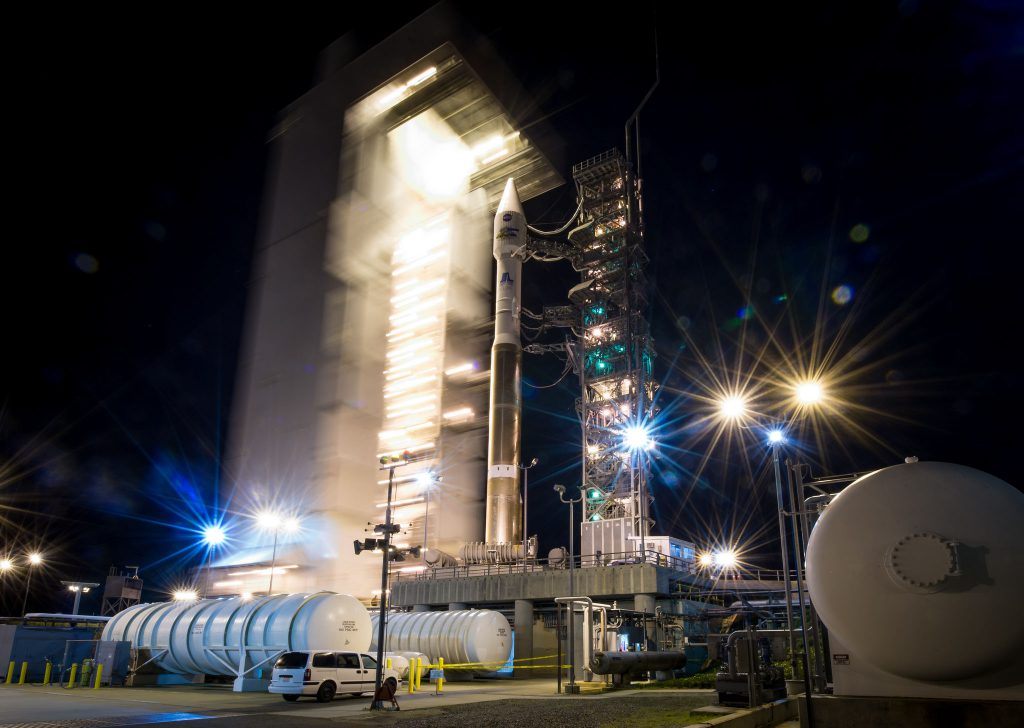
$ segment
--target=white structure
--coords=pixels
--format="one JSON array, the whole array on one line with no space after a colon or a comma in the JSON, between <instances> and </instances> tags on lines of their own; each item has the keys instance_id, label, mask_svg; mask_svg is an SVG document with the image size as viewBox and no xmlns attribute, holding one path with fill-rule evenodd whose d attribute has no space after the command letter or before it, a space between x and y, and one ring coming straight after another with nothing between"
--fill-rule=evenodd
<instances>
[{"instance_id":1,"label":"white structure","mask_svg":"<svg viewBox=\"0 0 1024 728\"><path fill-rule=\"evenodd\" d=\"M377 463L382 454L412 451L424 459L396 471L395 521L405 526L395 539L397 547L427 546L455 554L460 543L484 538L485 434L491 286L491 215L506 178L514 177L525 200L558 185L559 179L534 143L545 127L531 125L530 138L518 131L515 119L476 75L484 70L505 95L525 105L527 97L482 45L474 41L472 61L447 41L461 34L444 6L435 8L366 53L355 55L344 38L325 52L318 85L284 112L272 136L270 186L254 268L254 280L230 426L226 480L234 485L227 504L234 521L229 545L211 570L208 594L258 594L273 591L343 590L368 599L379 586L380 556L353 553L352 543L383 520L387 475ZM279 513L299 528L257 531L253 517L260 512Z\"/></svg>"},{"instance_id":2,"label":"white structure","mask_svg":"<svg viewBox=\"0 0 1024 728\"><path fill-rule=\"evenodd\" d=\"M458 610L396 613L390 614L387 621L386 649L390 651L424 653L434 660L441 658L450 664L480 663L483 671L488 672L498 669L511 657L512 643L512 630L506 618L499 612L491 610ZM370 615L374 627L372 649L376 649L376 627L378 623L378 613Z\"/></svg>"},{"instance_id":3,"label":"white structure","mask_svg":"<svg viewBox=\"0 0 1024 728\"><path fill-rule=\"evenodd\" d=\"M829 632L835 694L974 699L1024 699L1024 619L1020 619L1024 597L1024 495L997 478L971 468L943 463L915 462L879 470L857 480L836 497L824 511L810 535L807 557L808 586L812 601Z\"/></svg>"},{"instance_id":4,"label":"white structure","mask_svg":"<svg viewBox=\"0 0 1024 728\"><path fill-rule=\"evenodd\" d=\"M276 595L255 599L211 599L194 602L174 602L136 605L117 614L105 626L101 639L130 641L134 648L147 651L152 662L165 671L185 675L204 674L236 677L235 690L259 687L261 675L269 676L273 661L283 652L313 650L344 651L366 651L371 641L371 624L366 608L353 596L320 592L315 594Z\"/></svg>"}]
</instances>

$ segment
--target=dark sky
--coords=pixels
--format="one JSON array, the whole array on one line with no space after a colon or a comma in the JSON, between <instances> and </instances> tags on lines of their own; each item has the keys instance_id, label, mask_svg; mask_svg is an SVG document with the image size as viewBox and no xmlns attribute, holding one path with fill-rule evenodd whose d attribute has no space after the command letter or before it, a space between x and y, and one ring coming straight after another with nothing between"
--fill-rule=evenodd
<instances>
[{"instance_id":1,"label":"dark sky","mask_svg":"<svg viewBox=\"0 0 1024 728\"><path fill-rule=\"evenodd\" d=\"M770 532L759 531L772 509L762 447L752 433L712 449L699 395L711 372L751 376L768 400L773 367L820 342L847 366L834 424L801 444L816 473L874 469L910 455L977 466L1021 487L1024 478L1015 446L1020 436L1021 235L1024 192L1024 13L1012 2L921 3L904 1L751 10L746 4L688 3L685 10L657 9L661 81L640 120L656 373L663 382L654 491L658 531L705 540L723 532L770 553ZM399 4L383 19L298 9L252 18L82 16L27 24L8 66L9 233L5 237L2 277L5 337L0 425L0 551L42 548L50 560L32 589L35 608L65 609L56 578L101 578L110 564L140 563L149 584L162 589L200 556L184 552L191 535L173 526L212 514L263 187L267 134L277 111L310 86L319 49L347 31L370 44L417 10ZM623 123L654 80L653 6L643 3L627 18L580 8L568 18L528 3L519 15L465 7L473 22L494 43L563 140L568 164L623 144ZM563 513L547 502L552 482L572 482L572 383L528 393L526 452L542 458L531 477L531 517L546 549L560 543ZM529 273L526 305L560 304L573 275L557 265ZM531 223L556 225L571 212L573 193L565 187L529 204ZM544 385L558 377L560 362L529 360L527 380ZM20 609L23 581L0 582L0 612Z\"/></svg>"}]
</instances>

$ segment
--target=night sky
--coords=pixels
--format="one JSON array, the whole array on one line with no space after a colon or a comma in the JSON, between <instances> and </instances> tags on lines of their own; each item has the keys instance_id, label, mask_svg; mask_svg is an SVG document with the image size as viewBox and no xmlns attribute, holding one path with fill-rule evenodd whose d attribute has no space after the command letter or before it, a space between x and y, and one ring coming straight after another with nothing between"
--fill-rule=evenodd
<instances>
[{"instance_id":1,"label":"night sky","mask_svg":"<svg viewBox=\"0 0 1024 728\"><path fill-rule=\"evenodd\" d=\"M654 24L658 27L661 82L640 118L652 325L660 390L654 484L656 533L742 543L756 565L773 566L773 498L761 435L749 428L715 442L706 397L712 381L747 382L759 412L773 412L782 373L821 363L839 377L830 419L792 444L816 474L862 471L900 462L905 455L971 465L1021 487L1024 480L1017 447L1022 390L1019 351L1024 213L1024 12L1013 2L931 3L905 1L752 10L744 4L707 3L681 11L636 4L630 17L580 8L570 20L539 4L513 14L467 7L468 17L496 47L530 94L530 119L546 118L563 139L562 168L623 143L623 124L654 80ZM426 5L397 5L385 19L295 10L254 19L69 17L26 25L8 80L9 229L3 248L4 346L0 419L0 553L42 549L48 562L34 579L30 609L70 609L57 579L102 580L109 565L140 564L149 588L164 590L200 560L190 525L216 514L222 453L265 180L266 136L279 110L311 86L318 50L348 31L367 47ZM554 507L553 482L574 483L578 453L572 406L578 387L572 377L550 389L527 388L526 455L542 461L531 473L531 531L539 531L543 551L564 542L564 509ZM528 266L524 303L532 309L561 304L575 276L566 265ZM574 192L568 185L527 204L531 224L556 227L573 211ZM18 613L25 588L20 575L0 580L0 613ZM557 380L562 362L529 358L526 381L543 387Z\"/></svg>"}]
</instances>

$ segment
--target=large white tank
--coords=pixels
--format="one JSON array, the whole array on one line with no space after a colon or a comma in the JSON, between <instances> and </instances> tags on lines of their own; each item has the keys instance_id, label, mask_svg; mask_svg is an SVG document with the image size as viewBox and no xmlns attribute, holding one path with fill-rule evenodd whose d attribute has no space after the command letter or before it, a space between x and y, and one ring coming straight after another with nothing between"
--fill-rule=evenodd
<instances>
[{"instance_id":1,"label":"large white tank","mask_svg":"<svg viewBox=\"0 0 1024 728\"><path fill-rule=\"evenodd\" d=\"M481 663L493 670L508 660L512 648L511 631L508 621L501 613L490 610L458 610L452 611L393 613L388 616L386 642L386 650L398 652L407 651L424 653L434 659L443 658L447 664ZM373 623L372 650L376 647L378 613L370 615Z\"/></svg>"},{"instance_id":2,"label":"large white tank","mask_svg":"<svg viewBox=\"0 0 1024 728\"><path fill-rule=\"evenodd\" d=\"M154 654L166 651L153 662L166 671L179 674L238 675L243 646L247 655L242 671L272 658L281 651L302 650L365 651L370 645L371 627L367 609L353 596L324 592L310 594L273 595L252 599L232 598L136 605L117 614L105 625L102 640L129 640L134 647L148 649Z\"/></svg>"},{"instance_id":3,"label":"large white tank","mask_svg":"<svg viewBox=\"0 0 1024 728\"><path fill-rule=\"evenodd\" d=\"M944 463L913 462L876 471L855 481L832 501L814 527L807 546L807 577L812 603L844 653L833 663L869 666L909 681L996 687L1013 683L1024 647L1024 495L1003 481L973 468ZM879 695L886 682L878 678L876 689L865 683L863 690ZM1001 675L994 682L984 676Z\"/></svg>"}]
</instances>

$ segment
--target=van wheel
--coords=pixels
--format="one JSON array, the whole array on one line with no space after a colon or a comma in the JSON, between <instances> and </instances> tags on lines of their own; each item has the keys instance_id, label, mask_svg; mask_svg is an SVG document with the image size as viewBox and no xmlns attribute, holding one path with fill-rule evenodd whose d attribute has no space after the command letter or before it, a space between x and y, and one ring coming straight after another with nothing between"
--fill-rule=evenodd
<instances>
[{"instance_id":1,"label":"van wheel","mask_svg":"<svg viewBox=\"0 0 1024 728\"><path fill-rule=\"evenodd\" d=\"M326 681L321 684L316 695L316 701L323 703L330 702L334 699L336 692L336 687L334 683L330 681Z\"/></svg>"},{"instance_id":2,"label":"van wheel","mask_svg":"<svg viewBox=\"0 0 1024 728\"><path fill-rule=\"evenodd\" d=\"M282 696L284 700L289 702L293 702L298 701L299 695L295 694L283 694Z\"/></svg>"}]
</instances>

